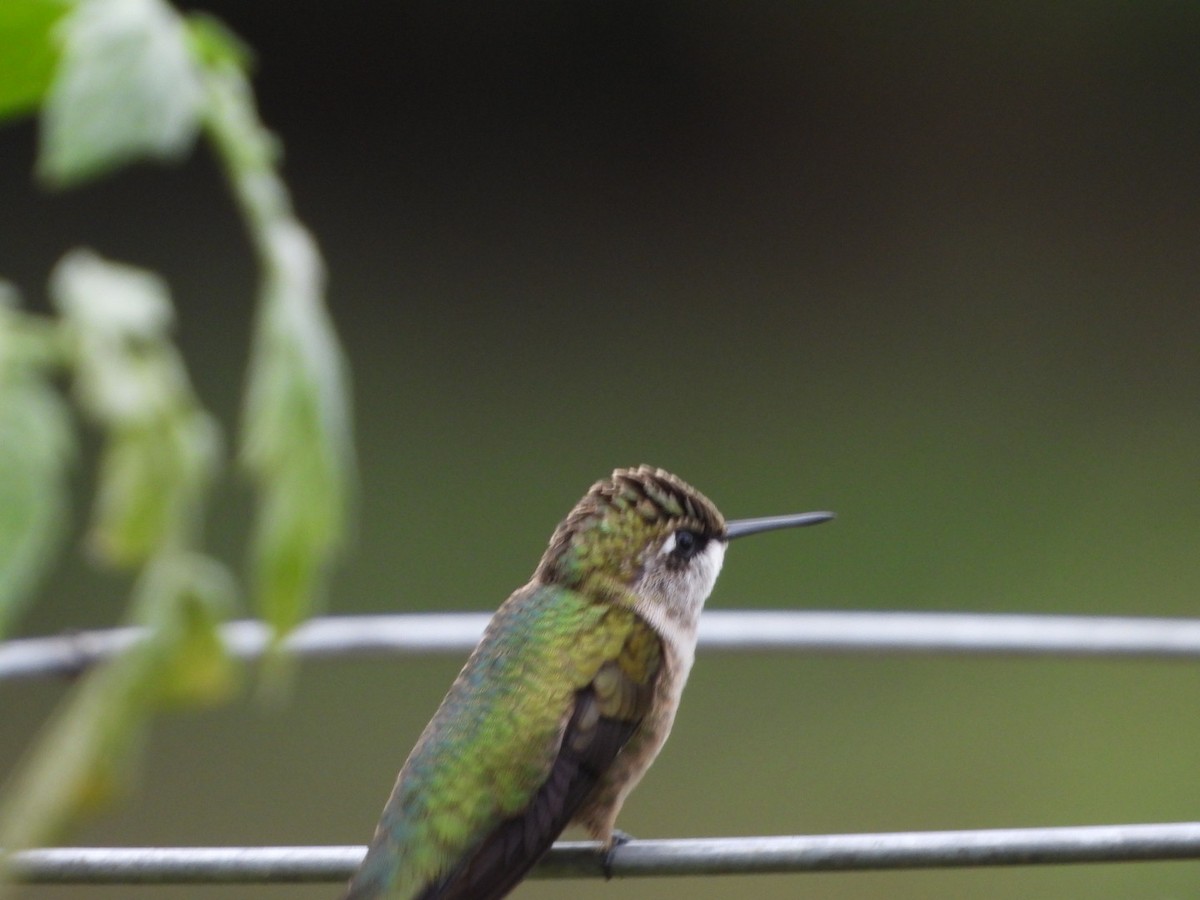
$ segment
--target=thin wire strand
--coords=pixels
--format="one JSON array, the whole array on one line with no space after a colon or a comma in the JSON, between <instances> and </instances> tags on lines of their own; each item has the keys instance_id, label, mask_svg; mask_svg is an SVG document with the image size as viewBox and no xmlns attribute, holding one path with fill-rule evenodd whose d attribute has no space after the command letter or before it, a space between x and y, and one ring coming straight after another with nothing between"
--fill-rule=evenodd
<instances>
[{"instance_id":1,"label":"thin wire strand","mask_svg":"<svg viewBox=\"0 0 1200 900\"><path fill-rule=\"evenodd\" d=\"M1200 620L1184 619L949 613L777 611L709 611L701 618L700 643L704 651L802 650L832 652L989 654L1165 658L1200 658ZM392 615L317 618L304 623L287 639L287 646L302 659L466 652L475 645L488 621L487 614L396 614ZM141 633L135 628L122 628L0 642L0 680L75 675L129 646ZM262 622L247 620L223 625L223 636L232 654L242 659L257 659L268 645L271 633Z\"/></svg>"},{"instance_id":2,"label":"thin wire strand","mask_svg":"<svg viewBox=\"0 0 1200 900\"><path fill-rule=\"evenodd\" d=\"M616 876L699 875L1200 859L1200 822L943 832L633 841L614 851L611 872ZM1200 621L1179 619L928 613L752 612L712 611L702 620L700 640L704 649L734 651L796 649L845 652L882 652L1200 658ZM5 860L18 880L34 883L285 883L338 881L349 877L362 857L362 847L65 848L22 851ZM288 638L289 649L302 658L465 652L477 642L489 617L480 613L322 618L309 621ZM0 645L0 680L75 674L129 646L141 636L137 629L125 628L11 641ZM534 872L539 877L598 877L604 874L596 844L560 843ZM234 656L253 660L267 648L271 636L262 622L240 621L224 625L223 636Z\"/></svg>"},{"instance_id":3,"label":"thin wire strand","mask_svg":"<svg viewBox=\"0 0 1200 900\"><path fill-rule=\"evenodd\" d=\"M614 849L610 873L616 877L749 874L1145 861L1200 859L1200 822L1182 823L812 836L791 836L631 841ZM28 883L114 884L269 883L333 882L350 878L363 856L363 846L321 846L315 847L141 848L63 848L16 852L8 861L16 880ZM543 878L605 877L602 854L595 843L559 842L532 875Z\"/></svg>"}]
</instances>

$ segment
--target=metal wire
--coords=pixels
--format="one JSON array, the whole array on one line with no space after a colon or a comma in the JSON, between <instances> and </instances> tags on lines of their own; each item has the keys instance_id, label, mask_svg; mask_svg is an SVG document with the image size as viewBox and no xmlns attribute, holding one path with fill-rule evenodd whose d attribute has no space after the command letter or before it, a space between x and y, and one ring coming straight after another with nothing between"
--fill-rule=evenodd
<instances>
[{"instance_id":1,"label":"metal wire","mask_svg":"<svg viewBox=\"0 0 1200 900\"><path fill-rule=\"evenodd\" d=\"M700 637L702 649L731 651L795 649L832 652L924 653L1200 658L1200 620L1181 619L946 613L779 611L709 611L701 618ZM393 615L317 618L297 628L286 644L300 658L467 652L478 640L488 620L487 614L401 614ZM140 632L132 627L0 642L0 680L76 674L136 642ZM270 641L269 629L258 621L235 621L222 627L225 642L235 656L249 660L260 656Z\"/></svg>"},{"instance_id":2,"label":"metal wire","mask_svg":"<svg viewBox=\"0 0 1200 900\"><path fill-rule=\"evenodd\" d=\"M848 835L634 841L615 849L610 870L615 877L734 874L1200 859L1200 824L1186 823ZM700 639L704 651L793 650L888 653L937 653L1169 658L1200 658L1200 620L1103 617L924 613L711 611L702 620ZM27 850L5 860L17 880L33 883L145 884L326 882L348 879L361 859L362 847L234 847L226 848L70 848ZM477 642L489 617L481 613L314 618L287 638L289 649L302 658L465 652ZM10 641L0 645L0 680L75 674L127 647L141 636L137 629L125 628ZM538 877L601 877L604 873L596 845L589 843L559 843L533 873ZM270 631L257 621L238 621L224 626L223 636L232 654L243 659L258 658L269 644Z\"/></svg>"},{"instance_id":3,"label":"metal wire","mask_svg":"<svg viewBox=\"0 0 1200 900\"><path fill-rule=\"evenodd\" d=\"M1200 822L1185 823L812 836L792 836L631 841L614 849L611 859L611 876L624 877L782 873L1200 859ZM350 878L366 848L354 846L318 847L130 848L72 848L29 850L13 854L9 862L16 880L30 883L144 884L333 882ZM542 878L605 877L602 855L594 843L566 842L557 844L532 874Z\"/></svg>"}]
</instances>

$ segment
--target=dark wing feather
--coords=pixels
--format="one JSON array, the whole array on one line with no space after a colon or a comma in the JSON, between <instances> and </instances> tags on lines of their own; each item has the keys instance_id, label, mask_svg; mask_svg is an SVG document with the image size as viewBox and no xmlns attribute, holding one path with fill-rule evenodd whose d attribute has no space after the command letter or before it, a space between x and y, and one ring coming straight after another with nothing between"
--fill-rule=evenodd
<instances>
[{"instance_id":1,"label":"dark wing feather","mask_svg":"<svg viewBox=\"0 0 1200 900\"><path fill-rule=\"evenodd\" d=\"M560 749L547 778L525 811L520 815L506 820L490 833L467 858L444 878L421 893L418 900L496 900L510 892L546 852L564 829L639 725L641 720L604 716L600 710L605 701L598 693L594 683L577 693L573 712L564 731ZM601 672L612 677L615 665L610 663Z\"/></svg>"}]
</instances>

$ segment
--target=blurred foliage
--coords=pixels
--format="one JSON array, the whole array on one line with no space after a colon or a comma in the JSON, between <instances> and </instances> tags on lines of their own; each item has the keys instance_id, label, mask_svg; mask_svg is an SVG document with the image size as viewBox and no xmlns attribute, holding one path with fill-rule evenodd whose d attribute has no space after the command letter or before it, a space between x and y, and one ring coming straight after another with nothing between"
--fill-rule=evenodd
<instances>
[{"instance_id":1,"label":"blurred foliage","mask_svg":"<svg viewBox=\"0 0 1200 900\"><path fill-rule=\"evenodd\" d=\"M97 556L115 566L138 566L168 550L193 545L199 538L204 496L219 462L218 426L195 402L182 362L169 340L172 312L165 284L151 273L103 261L88 251L74 251L61 261L52 278L52 290L75 361L75 393L79 407L107 436L101 458L90 545Z\"/></svg>"},{"instance_id":2,"label":"blurred foliage","mask_svg":"<svg viewBox=\"0 0 1200 900\"><path fill-rule=\"evenodd\" d=\"M238 64L240 47L226 44L227 52L209 54L207 130L217 148L256 245L263 274L248 385L244 399L241 459L260 487L260 512L254 537L255 595L266 618L282 632L299 623L308 613L344 529L352 455L346 367L323 301L325 268L311 235L294 217L286 189L276 175L277 147L273 137L258 123L248 85ZM223 36L203 19L204 47L216 46Z\"/></svg>"},{"instance_id":3,"label":"blurred foliage","mask_svg":"<svg viewBox=\"0 0 1200 900\"><path fill-rule=\"evenodd\" d=\"M80 182L122 164L144 158L177 160L190 150L198 130L203 101L202 76L186 37L186 22L160 0L86 0L77 4L55 32L62 42L61 57L42 110L42 147L38 170L51 184L64 185Z\"/></svg>"},{"instance_id":4,"label":"blurred foliage","mask_svg":"<svg viewBox=\"0 0 1200 900\"><path fill-rule=\"evenodd\" d=\"M11 290L0 297L0 637L28 597L39 571L47 564L61 532L66 509L66 468L71 459L72 439L65 404L47 378L47 368L54 351L54 334L48 326L18 312Z\"/></svg>"},{"instance_id":5,"label":"blurred foliage","mask_svg":"<svg viewBox=\"0 0 1200 900\"><path fill-rule=\"evenodd\" d=\"M6 0L0 7L0 44L4 49L3 68L4 78L0 80L0 118L31 111L38 105L51 81L57 56L57 49L50 37L51 29L69 8L66 0Z\"/></svg>"},{"instance_id":6,"label":"blurred foliage","mask_svg":"<svg viewBox=\"0 0 1200 900\"><path fill-rule=\"evenodd\" d=\"M125 784L151 714L162 708L220 701L230 696L238 680L216 632L238 594L230 568L201 550L205 509L222 467L220 428L193 391L183 359L172 341L174 314L166 283L155 274L79 249L67 253L49 279L55 317L38 317L18 310L15 289L5 287L0 312L0 635L22 606L55 556L67 514L66 487L80 437L56 382L65 375L76 410L102 437L87 548L101 565L135 574L135 587L126 622L144 627L147 638L88 676L62 706L6 786L0 805L0 846L9 851L50 841ZM213 18L182 16L162 0L24 0L0 8L0 116L14 117L40 106L41 143L37 171L49 186L73 186L140 159L176 161L190 151L198 134L209 135L240 205L262 265L262 287L250 366L241 456L260 496L250 577L256 603L279 635L302 621L318 598L343 531L352 460L346 368L323 301L322 263L314 241L290 211L287 190L276 172L276 142L258 122L244 68L250 56L242 45Z\"/></svg>"}]
</instances>

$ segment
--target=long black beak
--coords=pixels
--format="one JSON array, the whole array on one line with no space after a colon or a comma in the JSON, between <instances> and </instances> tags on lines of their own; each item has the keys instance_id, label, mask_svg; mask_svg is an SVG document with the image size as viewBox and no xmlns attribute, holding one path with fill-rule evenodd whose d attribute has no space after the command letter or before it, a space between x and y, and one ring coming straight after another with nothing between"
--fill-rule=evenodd
<instances>
[{"instance_id":1,"label":"long black beak","mask_svg":"<svg viewBox=\"0 0 1200 900\"><path fill-rule=\"evenodd\" d=\"M835 513L823 511L737 520L727 522L724 539L728 541L745 536L773 530L819 524L835 518Z\"/></svg>"}]
</instances>

